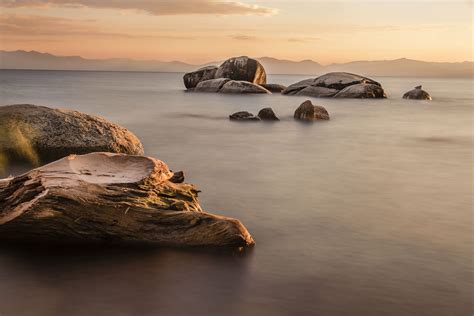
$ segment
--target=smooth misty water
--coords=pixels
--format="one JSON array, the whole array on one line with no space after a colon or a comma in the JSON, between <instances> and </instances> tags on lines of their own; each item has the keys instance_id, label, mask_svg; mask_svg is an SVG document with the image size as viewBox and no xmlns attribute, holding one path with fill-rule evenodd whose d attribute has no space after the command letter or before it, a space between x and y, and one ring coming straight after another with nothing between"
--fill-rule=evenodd
<instances>
[{"instance_id":1,"label":"smooth misty water","mask_svg":"<svg viewBox=\"0 0 474 316\"><path fill-rule=\"evenodd\" d=\"M469 315L473 314L472 220L473 89L472 80L407 78L379 78L389 94L388 100L348 100L314 99L315 104L324 105L330 113L331 121L303 124L292 120L293 110L307 98L282 96L234 96L214 94L197 94L182 92L181 74L82 72L1 71L0 104L30 103L69 108L103 116L132 130L144 143L147 154L162 159L174 170L185 170L188 180L202 189L200 198L203 209L241 219L258 242L254 250L244 254L157 249L54 250L0 248L0 312L1 316L20 315L413 315ZM281 118L282 122L245 124L228 121L227 116L237 110L257 111L270 105ZM421 83L435 97L433 102L401 100L401 94ZM307 76L271 76L269 81L288 84Z\"/></svg>"}]
</instances>

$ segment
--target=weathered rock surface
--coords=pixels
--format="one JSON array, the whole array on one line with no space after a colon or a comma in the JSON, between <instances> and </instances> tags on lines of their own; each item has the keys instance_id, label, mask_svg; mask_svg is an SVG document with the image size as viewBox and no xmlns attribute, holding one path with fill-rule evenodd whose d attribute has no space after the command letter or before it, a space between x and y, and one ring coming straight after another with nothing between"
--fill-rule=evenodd
<instances>
[{"instance_id":1,"label":"weathered rock surface","mask_svg":"<svg viewBox=\"0 0 474 316\"><path fill-rule=\"evenodd\" d=\"M232 80L243 81L247 81L256 84L266 84L266 73L264 67L257 60L250 58L246 56L241 56L239 57L234 57L227 60L219 67L215 74L215 78L228 78Z\"/></svg>"},{"instance_id":2,"label":"weathered rock surface","mask_svg":"<svg viewBox=\"0 0 474 316\"><path fill-rule=\"evenodd\" d=\"M45 162L49 162L71 154L80 154L101 151L139 155L143 154L143 146L137 137L125 128L101 118L70 110L55 109L27 104L0 106L0 156L12 162L27 162L35 166Z\"/></svg>"},{"instance_id":3,"label":"weathered rock surface","mask_svg":"<svg viewBox=\"0 0 474 316\"><path fill-rule=\"evenodd\" d=\"M385 92L380 86L373 84L360 83L359 84L352 85L345 88L339 92L333 97L337 98L386 98Z\"/></svg>"},{"instance_id":4,"label":"weathered rock surface","mask_svg":"<svg viewBox=\"0 0 474 316\"><path fill-rule=\"evenodd\" d=\"M233 80L226 82L219 91L221 93L245 94L255 94L264 93L268 94L272 93L270 92L264 88L262 86L245 81L238 81Z\"/></svg>"},{"instance_id":5,"label":"weathered rock surface","mask_svg":"<svg viewBox=\"0 0 474 316\"><path fill-rule=\"evenodd\" d=\"M430 94L424 90L423 90L421 85L414 88L414 89L409 91L403 95L403 98L406 99L427 100L432 100L432 98Z\"/></svg>"},{"instance_id":6,"label":"weathered rock surface","mask_svg":"<svg viewBox=\"0 0 474 316\"><path fill-rule=\"evenodd\" d=\"M231 80L227 78L220 78L218 79L214 79L202 81L198 83L194 90L196 92L219 92L220 90L224 85L225 84Z\"/></svg>"},{"instance_id":7,"label":"weathered rock surface","mask_svg":"<svg viewBox=\"0 0 474 316\"><path fill-rule=\"evenodd\" d=\"M321 106L314 106L310 100L307 100L304 102L295 110L294 117L296 119L307 121L322 120L329 120L329 114L325 108Z\"/></svg>"},{"instance_id":8,"label":"weathered rock surface","mask_svg":"<svg viewBox=\"0 0 474 316\"><path fill-rule=\"evenodd\" d=\"M272 108L264 108L259 111L258 116L261 120L268 121L279 121L279 119L274 112Z\"/></svg>"},{"instance_id":9,"label":"weathered rock surface","mask_svg":"<svg viewBox=\"0 0 474 316\"><path fill-rule=\"evenodd\" d=\"M184 84L187 89L191 89L196 87L199 82L207 80L214 79L215 74L218 68L219 67L213 66L208 66L199 69L193 72L186 73L183 77Z\"/></svg>"},{"instance_id":10,"label":"weathered rock surface","mask_svg":"<svg viewBox=\"0 0 474 316\"><path fill-rule=\"evenodd\" d=\"M246 111L242 111L231 114L229 117L230 120L247 121L260 121L260 119L261 118L257 117L251 113Z\"/></svg>"},{"instance_id":11,"label":"weathered rock surface","mask_svg":"<svg viewBox=\"0 0 474 316\"><path fill-rule=\"evenodd\" d=\"M268 84L261 84L262 87L273 93L276 92L276 93L280 93L287 88L286 86L279 84L270 84L266 83Z\"/></svg>"},{"instance_id":12,"label":"weathered rock surface","mask_svg":"<svg viewBox=\"0 0 474 316\"><path fill-rule=\"evenodd\" d=\"M312 79L307 79L288 86L288 88L282 91L283 94L292 95L303 95L317 97L364 98L385 98L386 96L384 91L380 84L372 79L354 74L342 72L334 72Z\"/></svg>"},{"instance_id":13,"label":"weathered rock surface","mask_svg":"<svg viewBox=\"0 0 474 316\"><path fill-rule=\"evenodd\" d=\"M0 240L4 242L19 241L76 243L87 242L129 242L149 243L170 246L234 246L238 247L251 245L255 242L240 221L203 212L198 202L196 188L190 184L177 184L169 181L174 175L163 162L149 157L106 153L93 153L80 156L69 156L42 167L33 170L21 176L0 181Z\"/></svg>"}]
</instances>

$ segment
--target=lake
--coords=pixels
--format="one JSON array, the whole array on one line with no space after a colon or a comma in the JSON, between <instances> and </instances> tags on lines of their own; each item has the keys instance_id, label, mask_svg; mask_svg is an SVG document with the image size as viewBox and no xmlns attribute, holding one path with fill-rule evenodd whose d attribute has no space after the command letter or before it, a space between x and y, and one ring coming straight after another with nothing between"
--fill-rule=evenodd
<instances>
[{"instance_id":1,"label":"lake","mask_svg":"<svg viewBox=\"0 0 474 316\"><path fill-rule=\"evenodd\" d=\"M167 73L40 71L1 70L0 75L0 104L28 103L73 109L104 117L128 128L142 140L147 154L165 161L172 170L184 170L187 181L201 189L200 200L203 210L240 219L256 240L256 247L244 253L169 249L101 249L0 247L0 315L229 315L453 315L465 316L473 314L473 166L473 81L468 79L398 78L376 78L386 89L388 100L311 99L315 105L324 105L332 120L305 124L293 120L293 112L307 97L272 95L230 95L190 93L183 91L182 74ZM282 121L271 123L242 123L228 121L228 115L241 110L257 113L262 107L272 107ZM402 100L403 93L420 84L432 94L434 101ZM287 84L296 82L309 76L269 75L269 82ZM6 173L18 174L21 170L13 168Z\"/></svg>"}]
</instances>

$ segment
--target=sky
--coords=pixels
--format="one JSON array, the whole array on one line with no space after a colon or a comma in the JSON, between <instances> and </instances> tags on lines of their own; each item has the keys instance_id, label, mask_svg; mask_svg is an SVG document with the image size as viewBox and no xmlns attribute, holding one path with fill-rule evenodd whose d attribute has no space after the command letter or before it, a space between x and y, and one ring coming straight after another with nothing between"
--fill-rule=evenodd
<instances>
[{"instance_id":1,"label":"sky","mask_svg":"<svg viewBox=\"0 0 474 316\"><path fill-rule=\"evenodd\" d=\"M375 1L359 0L189 0L138 0L132 1L110 0L0 0L0 50L33 50L60 55L77 55L87 58L130 58L144 60L180 61L198 64L239 55L258 57L270 56L281 59L296 60L312 59L323 64L339 63L357 60L380 60L406 58L429 61L452 62L473 61L473 0L379 0Z\"/></svg>"}]
</instances>

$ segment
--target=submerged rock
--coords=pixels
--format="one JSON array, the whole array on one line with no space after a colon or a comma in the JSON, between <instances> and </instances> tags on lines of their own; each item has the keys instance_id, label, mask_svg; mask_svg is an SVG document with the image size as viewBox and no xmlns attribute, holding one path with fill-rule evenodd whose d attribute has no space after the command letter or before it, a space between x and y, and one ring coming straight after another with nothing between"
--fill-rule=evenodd
<instances>
[{"instance_id":1,"label":"submerged rock","mask_svg":"<svg viewBox=\"0 0 474 316\"><path fill-rule=\"evenodd\" d=\"M260 121L260 119L261 118L257 117L251 113L246 111L242 111L231 114L229 117L230 120L247 121Z\"/></svg>"},{"instance_id":2,"label":"submerged rock","mask_svg":"<svg viewBox=\"0 0 474 316\"><path fill-rule=\"evenodd\" d=\"M432 98L429 93L422 89L422 87L421 85L414 88L414 89L409 91L403 95L403 98L406 99L428 100L432 100Z\"/></svg>"},{"instance_id":3,"label":"submerged rock","mask_svg":"<svg viewBox=\"0 0 474 316\"><path fill-rule=\"evenodd\" d=\"M314 106L310 100L307 100L304 102L295 110L294 117L296 119L307 121L322 120L329 120L329 114L325 108L321 106Z\"/></svg>"},{"instance_id":4,"label":"submerged rock","mask_svg":"<svg viewBox=\"0 0 474 316\"><path fill-rule=\"evenodd\" d=\"M292 95L301 95L317 97L328 97L351 98L385 98L386 96L382 86L377 82L369 78L354 74L342 72L333 72L313 79L312 78L301 81L291 85L286 89L282 91L283 94Z\"/></svg>"},{"instance_id":5,"label":"submerged rock","mask_svg":"<svg viewBox=\"0 0 474 316\"><path fill-rule=\"evenodd\" d=\"M186 73L183 77L184 84L187 89L191 89L196 87L199 82L207 80L214 79L215 74L218 68L215 66L206 66L208 67L204 67L192 72Z\"/></svg>"},{"instance_id":6,"label":"submerged rock","mask_svg":"<svg viewBox=\"0 0 474 316\"><path fill-rule=\"evenodd\" d=\"M0 240L7 242L14 241L64 243L118 242L147 243L170 246L248 246L255 243L246 228L238 220L203 212L198 202L196 188L190 184L178 184L171 182L173 174L163 162L150 157L105 153L93 153L80 156L72 156L66 157L17 177L0 181Z\"/></svg>"},{"instance_id":7,"label":"submerged rock","mask_svg":"<svg viewBox=\"0 0 474 316\"><path fill-rule=\"evenodd\" d=\"M15 104L17 105L0 106L0 156L11 162L26 162L35 166L45 162L49 162L71 154L81 154L99 151L142 155L144 151L141 143L135 135L125 128L101 118L70 110L56 109L28 104Z\"/></svg>"},{"instance_id":8,"label":"submerged rock","mask_svg":"<svg viewBox=\"0 0 474 316\"><path fill-rule=\"evenodd\" d=\"M256 84L266 84L266 73L264 68L259 61L253 59L246 56L241 56L239 57L234 57L227 60L221 65L220 65L215 74L215 78L228 78L232 80L241 81L247 81Z\"/></svg>"},{"instance_id":9,"label":"submerged rock","mask_svg":"<svg viewBox=\"0 0 474 316\"><path fill-rule=\"evenodd\" d=\"M258 116L261 120L268 121L279 121L279 119L274 112L272 108L264 108L259 111Z\"/></svg>"},{"instance_id":10,"label":"submerged rock","mask_svg":"<svg viewBox=\"0 0 474 316\"><path fill-rule=\"evenodd\" d=\"M270 92L264 88L262 86L245 81L238 81L233 80L226 82L219 91L221 93L247 94L254 94L265 93L269 94L272 92Z\"/></svg>"},{"instance_id":11,"label":"submerged rock","mask_svg":"<svg viewBox=\"0 0 474 316\"><path fill-rule=\"evenodd\" d=\"M220 78L218 79L214 79L202 81L198 83L194 90L196 92L219 92L220 90L224 85L225 84L231 80L227 78Z\"/></svg>"},{"instance_id":12,"label":"submerged rock","mask_svg":"<svg viewBox=\"0 0 474 316\"><path fill-rule=\"evenodd\" d=\"M261 84L262 87L273 93L276 92L276 93L280 93L287 88L286 86L279 84L270 84L266 83L268 84Z\"/></svg>"}]
</instances>

